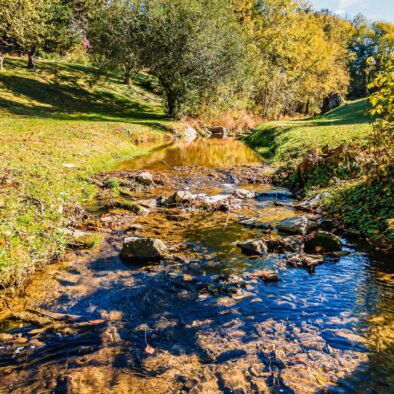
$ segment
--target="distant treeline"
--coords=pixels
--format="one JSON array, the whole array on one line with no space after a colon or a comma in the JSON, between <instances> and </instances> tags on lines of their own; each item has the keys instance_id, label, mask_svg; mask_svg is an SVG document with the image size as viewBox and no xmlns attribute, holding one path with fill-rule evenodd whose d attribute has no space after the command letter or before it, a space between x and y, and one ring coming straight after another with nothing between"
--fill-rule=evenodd
<instances>
[{"instance_id":1,"label":"distant treeline","mask_svg":"<svg viewBox=\"0 0 394 394\"><path fill-rule=\"evenodd\" d=\"M312 114L320 111L326 98L335 94L354 99L368 95L368 84L390 59L394 51L394 24L380 22L371 22L360 15L350 20L339 17L326 10L316 11L307 1L284 0L43 0L3 0L0 6L0 70L6 52L19 52L28 55L28 67L35 69L35 57L38 52L66 54L78 45L85 47L93 63L105 73L121 76L129 84L136 72L144 71L152 76L152 84L165 98L168 115L174 117L181 113L193 116L222 112L232 109L248 110L269 119L300 114Z\"/></svg>"}]
</instances>

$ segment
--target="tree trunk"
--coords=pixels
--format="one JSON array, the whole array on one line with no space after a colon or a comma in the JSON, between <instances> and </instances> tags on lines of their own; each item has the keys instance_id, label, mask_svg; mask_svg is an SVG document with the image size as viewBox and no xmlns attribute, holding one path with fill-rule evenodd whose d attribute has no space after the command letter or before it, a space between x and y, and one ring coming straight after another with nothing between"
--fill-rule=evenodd
<instances>
[{"instance_id":1,"label":"tree trunk","mask_svg":"<svg viewBox=\"0 0 394 394\"><path fill-rule=\"evenodd\" d=\"M29 51L28 52L28 69L33 70L35 70L35 56L38 48L34 47Z\"/></svg>"},{"instance_id":2,"label":"tree trunk","mask_svg":"<svg viewBox=\"0 0 394 394\"><path fill-rule=\"evenodd\" d=\"M3 70L4 58L4 52L0 50L0 71Z\"/></svg>"},{"instance_id":3,"label":"tree trunk","mask_svg":"<svg viewBox=\"0 0 394 394\"><path fill-rule=\"evenodd\" d=\"M309 114L310 104L310 98L308 98L305 109L305 115L308 115Z\"/></svg>"},{"instance_id":4,"label":"tree trunk","mask_svg":"<svg viewBox=\"0 0 394 394\"><path fill-rule=\"evenodd\" d=\"M124 81L123 81L125 85L131 86L132 81L131 76L132 71L132 67L126 66L124 68Z\"/></svg>"},{"instance_id":5,"label":"tree trunk","mask_svg":"<svg viewBox=\"0 0 394 394\"><path fill-rule=\"evenodd\" d=\"M171 90L166 92L167 100L167 110L168 116L172 119L175 117L176 113L176 96Z\"/></svg>"}]
</instances>

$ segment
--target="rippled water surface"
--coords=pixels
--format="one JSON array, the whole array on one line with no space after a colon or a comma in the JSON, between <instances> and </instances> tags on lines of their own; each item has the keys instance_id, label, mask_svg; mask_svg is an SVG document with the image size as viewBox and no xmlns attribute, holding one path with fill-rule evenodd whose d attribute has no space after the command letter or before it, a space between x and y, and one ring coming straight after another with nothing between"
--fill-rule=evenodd
<instances>
[{"instance_id":1,"label":"rippled water surface","mask_svg":"<svg viewBox=\"0 0 394 394\"><path fill-rule=\"evenodd\" d=\"M393 340L394 304L394 280L393 263L390 258L372 255L345 240L343 249L349 253L339 258L328 258L312 272L301 269L282 268L279 255L269 254L255 259L241 253L235 242L261 236L261 230L246 228L237 223L240 215L258 217L273 226L284 218L300 214L288 206L276 206L274 197L267 196L249 202L237 213L187 212L170 217L167 211L159 211L138 219L139 235L156 236L177 245L183 258L170 259L158 265L142 267L123 264L118 257L122 236L110 236L98 252L80 252L59 266L51 266L28 288L26 301L50 311L80 316L79 320L65 329L39 332L36 322L7 321L2 331L28 339L18 345L0 344L0 380L3 392L61 392L84 393L119 392L124 393L159 392L273 392L290 393L329 392L386 393L393 392L394 360ZM213 140L208 142L199 141L190 145L170 147L124 166L159 170L176 166L207 164L213 168L234 164L255 163L259 159L238 141ZM247 276L257 269L277 269L281 279L276 283L265 283ZM215 192L230 193L237 185L217 185ZM282 190L256 184L255 189L261 191Z\"/></svg>"}]
</instances>

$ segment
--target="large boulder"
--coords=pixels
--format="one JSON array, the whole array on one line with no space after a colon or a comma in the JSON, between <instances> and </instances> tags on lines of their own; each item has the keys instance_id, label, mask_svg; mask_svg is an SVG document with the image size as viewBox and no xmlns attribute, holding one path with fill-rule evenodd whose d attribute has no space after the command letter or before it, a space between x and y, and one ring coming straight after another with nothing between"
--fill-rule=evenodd
<instances>
[{"instance_id":1,"label":"large boulder","mask_svg":"<svg viewBox=\"0 0 394 394\"><path fill-rule=\"evenodd\" d=\"M159 239L146 237L130 237L125 239L123 245L121 253L121 258L126 261L131 262L144 262L155 261L159 260L163 257L165 252L167 248L163 241Z\"/></svg>"},{"instance_id":2,"label":"large boulder","mask_svg":"<svg viewBox=\"0 0 394 394\"><path fill-rule=\"evenodd\" d=\"M341 251L341 241L339 237L331 233L324 231L319 231L307 239L305 243L305 251L313 253L328 253Z\"/></svg>"},{"instance_id":3,"label":"large boulder","mask_svg":"<svg viewBox=\"0 0 394 394\"><path fill-rule=\"evenodd\" d=\"M244 253L249 254L263 254L267 253L267 245L261 240L247 240L247 241L239 243L238 242L238 246Z\"/></svg>"},{"instance_id":4,"label":"large boulder","mask_svg":"<svg viewBox=\"0 0 394 394\"><path fill-rule=\"evenodd\" d=\"M299 217L294 217L286 219L279 223L277 226L278 231L283 233L294 234L299 234L304 235L308 233L312 230L317 226L316 222L312 220L305 216L297 216Z\"/></svg>"}]
</instances>

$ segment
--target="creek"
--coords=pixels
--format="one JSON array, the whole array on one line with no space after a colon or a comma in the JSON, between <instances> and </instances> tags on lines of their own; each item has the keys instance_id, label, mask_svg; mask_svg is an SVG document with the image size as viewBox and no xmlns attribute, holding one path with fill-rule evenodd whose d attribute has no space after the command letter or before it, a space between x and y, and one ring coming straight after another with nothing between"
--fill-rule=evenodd
<instances>
[{"instance_id":1,"label":"creek","mask_svg":"<svg viewBox=\"0 0 394 394\"><path fill-rule=\"evenodd\" d=\"M229 392L240 393L287 393L346 392L391 393L394 386L394 270L387 258L375 255L356 242L342 239L343 255L325 257L324 263L311 270L283 266L281 253L267 253L257 257L244 255L236 243L244 240L261 238L266 230L245 226L239 223L239 218L252 217L274 228L283 219L306 214L297 211L287 190L261 182L272 170L251 150L237 140L229 138L204 140L162 147L149 155L120 165L116 170L123 175L130 171L148 170L166 179L161 186L136 191L131 197L137 201L153 200L181 188L210 196L229 195L239 188L257 192L257 196L226 212L195 209L189 206L170 208L153 207L147 216L132 216L133 226L105 233L105 241L95 250L70 252L65 261L49 266L34 277L19 302L24 311L43 310L69 316L61 326L41 326L35 319L8 318L0 325L0 392L15 393L174 393L181 392L204 393ZM123 239L132 234L160 238L169 245L172 254L159 263L146 265L125 263L119 257ZM257 270L276 270L280 280L269 284L252 275ZM134 215L114 210L102 217ZM94 214L103 214L97 206Z\"/></svg>"}]
</instances>

